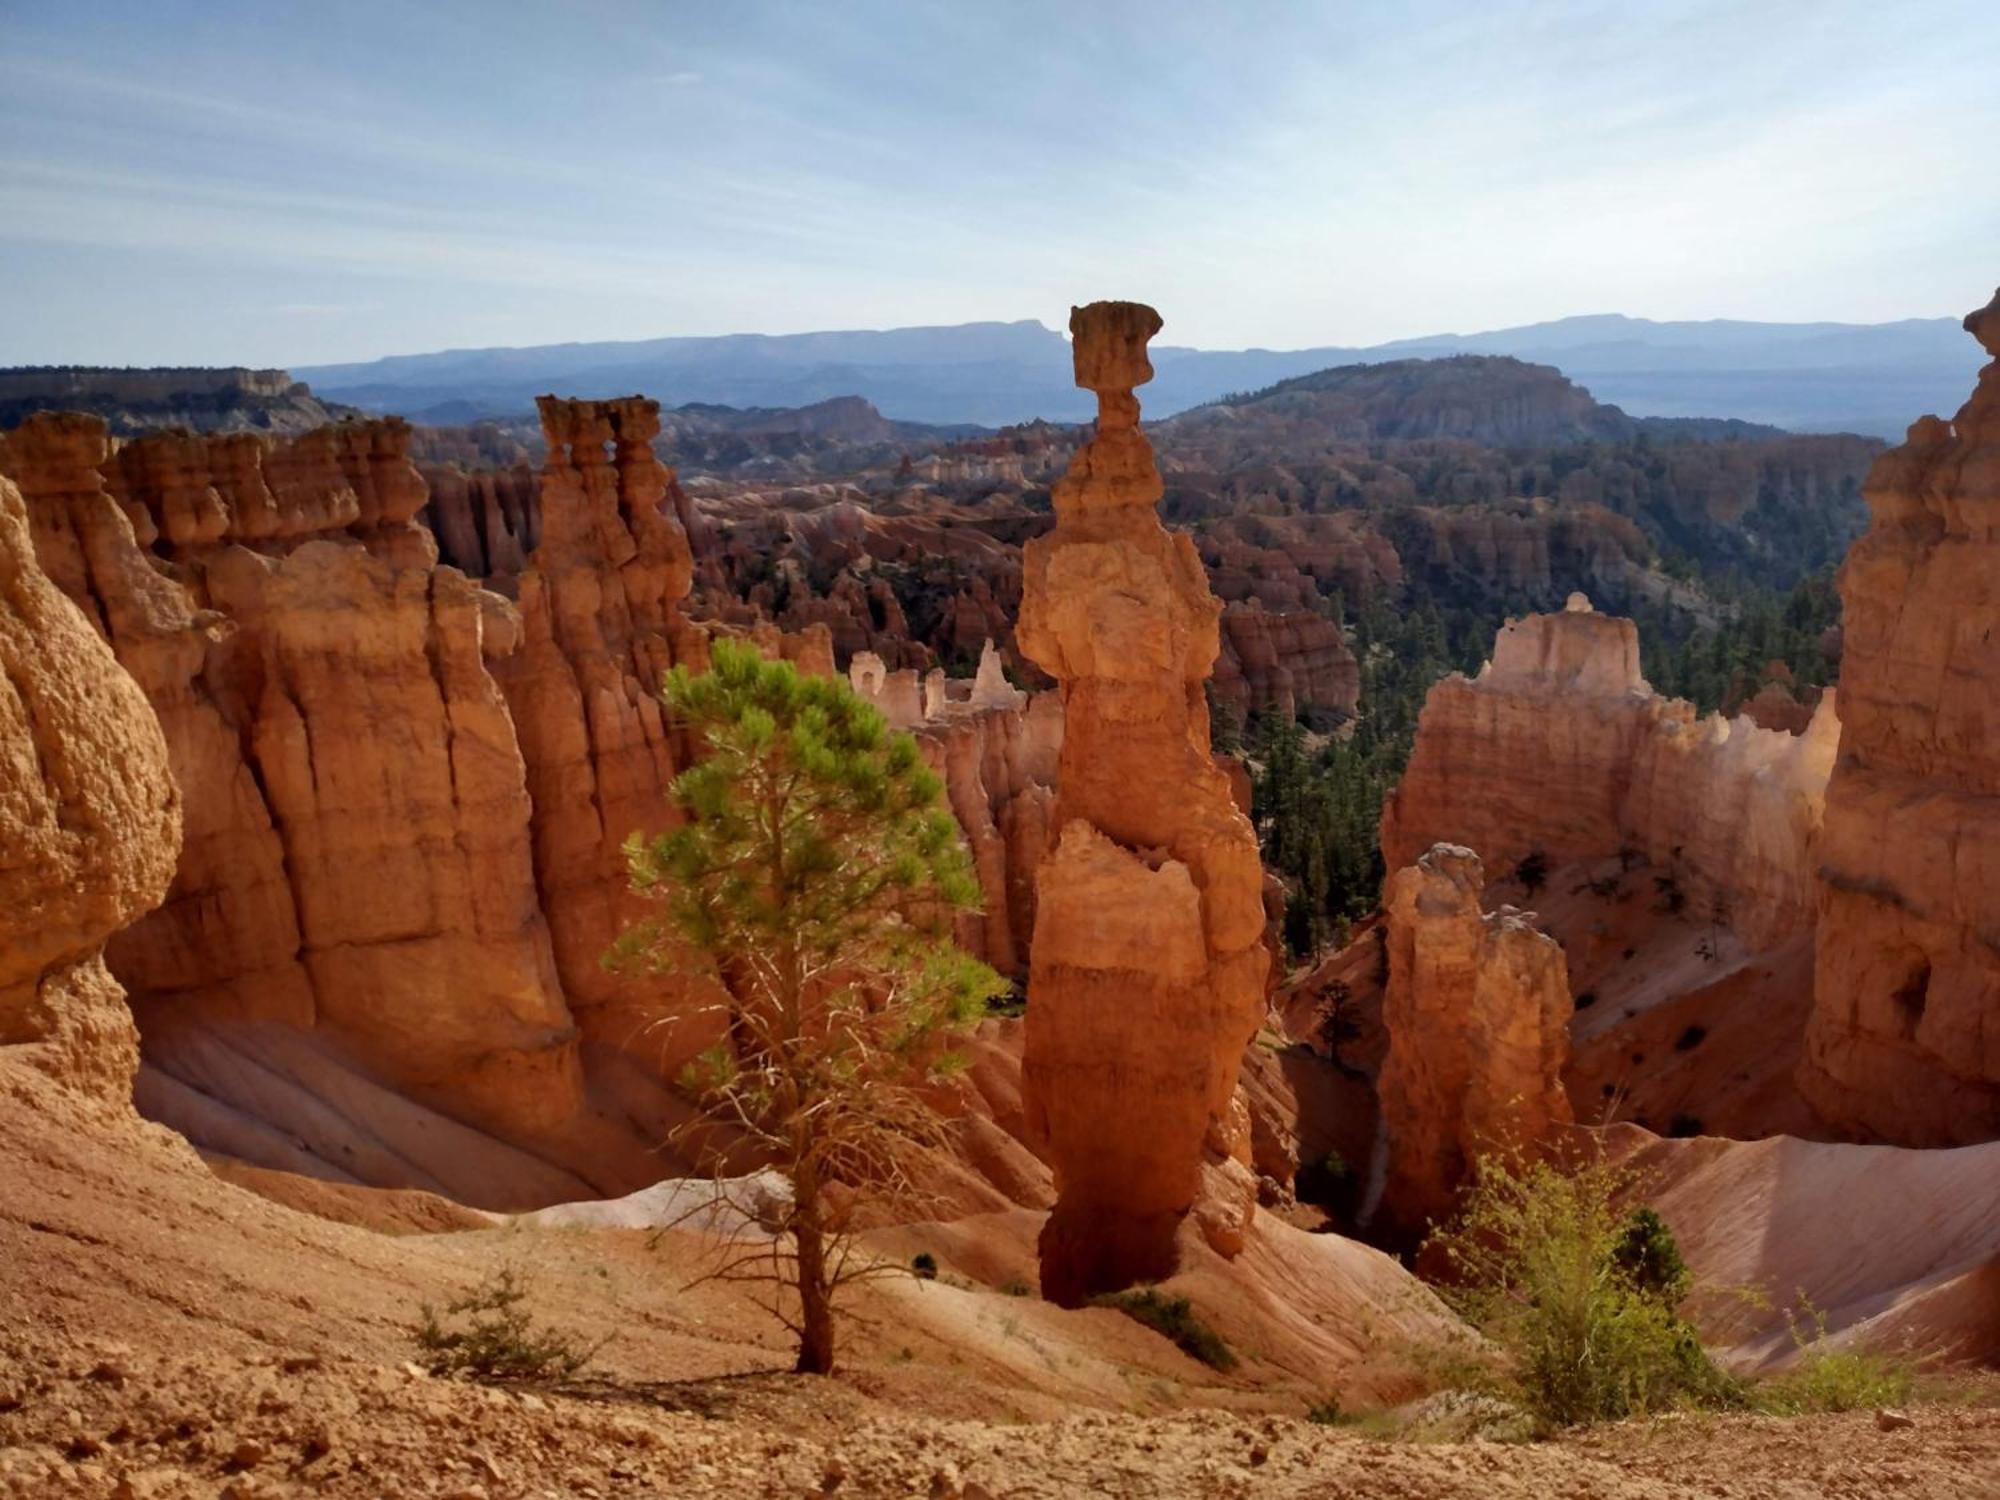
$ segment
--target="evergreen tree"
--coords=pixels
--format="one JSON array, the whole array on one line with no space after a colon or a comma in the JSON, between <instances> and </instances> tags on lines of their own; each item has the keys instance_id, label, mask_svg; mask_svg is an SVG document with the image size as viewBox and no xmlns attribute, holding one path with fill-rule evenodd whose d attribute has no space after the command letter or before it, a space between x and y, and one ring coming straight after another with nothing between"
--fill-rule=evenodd
<instances>
[{"instance_id":1,"label":"evergreen tree","mask_svg":"<svg viewBox=\"0 0 2000 1500\"><path fill-rule=\"evenodd\" d=\"M910 735L889 733L882 717L841 680L805 676L745 644L716 641L711 672L698 677L676 666L662 692L675 721L699 733L706 755L674 780L670 797L687 821L655 839L635 832L624 845L633 889L659 905L660 917L623 933L606 962L703 976L719 997L700 1012L723 1024L727 1039L697 1059L680 1080L704 1110L677 1138L700 1146L716 1119L737 1130L752 1154L788 1174L793 1198L770 1245L732 1252L714 1275L771 1284L774 1312L799 1337L798 1371L824 1374L834 1366L833 1298L842 1285L883 1269L849 1254L855 1209L866 1201L912 1201L911 1153L941 1143L943 1127L923 1088L963 1063L943 1046L947 1033L974 1020L1006 983L950 942L952 913L977 906L978 888L957 827ZM725 1167L712 1151L718 1194L726 1194Z\"/></svg>"}]
</instances>

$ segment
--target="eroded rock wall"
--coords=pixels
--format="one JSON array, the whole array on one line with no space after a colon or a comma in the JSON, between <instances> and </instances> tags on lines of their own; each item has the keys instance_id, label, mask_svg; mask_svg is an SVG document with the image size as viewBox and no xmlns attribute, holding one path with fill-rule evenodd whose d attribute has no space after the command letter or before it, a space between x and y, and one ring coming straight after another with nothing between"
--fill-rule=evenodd
<instances>
[{"instance_id":1,"label":"eroded rock wall","mask_svg":"<svg viewBox=\"0 0 2000 1500\"><path fill-rule=\"evenodd\" d=\"M37 560L23 498L14 484L0 476L0 1049L16 1051L53 1076L98 1099L123 1103L137 1064L137 1038L120 989L104 965L102 945L116 931L156 905L167 890L180 843L181 805L158 720L142 693L74 603L44 573Z\"/></svg>"},{"instance_id":2,"label":"eroded rock wall","mask_svg":"<svg viewBox=\"0 0 2000 1500\"><path fill-rule=\"evenodd\" d=\"M550 1191L548 1180L484 1182L465 1151L427 1155L454 1121L587 1166L563 1187L636 1185L648 1171L643 1143L590 1123L573 1023L560 986L535 882L524 761L488 659L513 651L521 631L512 606L436 562L429 534L413 522L425 489L401 452L407 432L399 422L345 424L290 440L162 434L112 448L96 418L37 416L0 443L0 463L25 489L37 549L154 704L186 808L187 840L164 907L112 940L110 964L132 994L148 1045L140 1101L202 1142L273 1165L445 1187L472 1201L515 1202Z\"/></svg>"},{"instance_id":3,"label":"eroded rock wall","mask_svg":"<svg viewBox=\"0 0 2000 1500\"><path fill-rule=\"evenodd\" d=\"M1655 695L1640 673L1636 626L1629 620L1597 614L1579 594L1564 612L1510 621L1497 635L1493 656L1477 678L1446 677L1428 695L1408 767L1383 811L1381 841L1386 866L1401 869L1437 841L1473 848L1497 877L1537 850L1554 863L1630 852L1669 875L1697 910L1722 920L1754 948L1768 947L1812 926L1814 852L1839 725L1832 695L1825 697L1803 735L1762 728L1748 717L1698 719L1691 704Z\"/></svg>"},{"instance_id":4,"label":"eroded rock wall","mask_svg":"<svg viewBox=\"0 0 2000 1500\"><path fill-rule=\"evenodd\" d=\"M1995 361L1984 368L1971 398L1950 423L1927 416L1912 426L1906 443L1878 460L1864 488L1873 521L1840 572L1844 639L1839 694L1843 723L1821 845L1814 1011L1798 1081L1827 1121L1858 1136L1918 1146L1956 1145L2000 1136L2000 293L1965 324Z\"/></svg>"},{"instance_id":5,"label":"eroded rock wall","mask_svg":"<svg viewBox=\"0 0 2000 1500\"><path fill-rule=\"evenodd\" d=\"M1060 1303L1169 1272L1180 1227L1203 1198L1197 1221L1213 1246L1238 1249L1255 1200L1247 1117L1234 1098L1239 1058L1261 1015L1266 964L1261 871L1254 834L1211 754L1204 686L1219 650L1218 607L1191 539L1165 531L1154 508L1163 491L1132 390L1152 376L1144 347L1161 322L1149 307L1099 302L1071 314L1077 384L1099 394L1098 428L1054 489L1055 531L1028 544L1018 644L1060 684L1064 723L1051 852L1039 871L1025 1044L1027 1126L1055 1170L1058 1200L1041 1238L1042 1289ZM1204 1150L1220 1158L1219 1177L1204 1194Z\"/></svg>"},{"instance_id":6,"label":"eroded rock wall","mask_svg":"<svg viewBox=\"0 0 2000 1500\"><path fill-rule=\"evenodd\" d=\"M1384 893L1388 982L1382 1012L1389 1043L1378 1084L1386 1158L1380 1203L1392 1223L1410 1232L1446 1215L1482 1155L1531 1156L1574 1118L1561 1078L1569 1056L1568 1024L1573 1009L1563 948L1534 925L1534 916L1506 906L1488 915L1480 906L1485 876L1479 857L1469 849L1440 842L1388 878Z\"/></svg>"}]
</instances>

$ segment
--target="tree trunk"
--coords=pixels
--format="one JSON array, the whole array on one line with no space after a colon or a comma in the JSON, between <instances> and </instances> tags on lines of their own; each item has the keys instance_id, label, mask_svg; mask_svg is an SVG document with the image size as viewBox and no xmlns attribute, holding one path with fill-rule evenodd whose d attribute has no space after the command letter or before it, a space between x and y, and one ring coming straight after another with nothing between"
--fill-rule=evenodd
<instances>
[{"instance_id":1,"label":"tree trunk","mask_svg":"<svg viewBox=\"0 0 2000 1500\"><path fill-rule=\"evenodd\" d=\"M834 1360L834 1332L823 1235L816 1218L807 1212L796 1224L795 1231L798 1268L798 1288L801 1300L800 1345L796 1366L796 1373L831 1374Z\"/></svg>"}]
</instances>

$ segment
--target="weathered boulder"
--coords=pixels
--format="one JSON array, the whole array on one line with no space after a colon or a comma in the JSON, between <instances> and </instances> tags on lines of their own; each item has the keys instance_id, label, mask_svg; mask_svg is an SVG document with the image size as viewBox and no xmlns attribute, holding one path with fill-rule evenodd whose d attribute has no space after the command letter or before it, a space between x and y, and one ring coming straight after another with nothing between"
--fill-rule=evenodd
<instances>
[{"instance_id":1,"label":"weathered boulder","mask_svg":"<svg viewBox=\"0 0 2000 1500\"><path fill-rule=\"evenodd\" d=\"M1828 1123L1858 1136L1916 1146L1946 1146L2000 1137L2000 358L1995 358L1953 422L1925 416L1911 427L1906 444L1881 456L1864 487L1873 525L1851 550L1838 578L1844 611L1839 757L1829 786L1821 853L1814 1008L1798 1082ZM2000 293L1991 305L1967 318L1966 326L1988 352L2000 357Z\"/></svg>"},{"instance_id":2,"label":"weathered boulder","mask_svg":"<svg viewBox=\"0 0 2000 1500\"><path fill-rule=\"evenodd\" d=\"M126 1101L137 1062L137 1036L121 990L104 965L101 947L113 932L158 904L172 876L180 838L180 801L157 718L139 688L70 599L48 579L38 564L21 495L12 483L0 476L0 1048L13 1049L61 1080L104 1100Z\"/></svg>"},{"instance_id":3,"label":"weathered boulder","mask_svg":"<svg viewBox=\"0 0 2000 1500\"><path fill-rule=\"evenodd\" d=\"M1485 875L1479 858L1467 848L1440 843L1391 876L1383 893L1387 927L1388 985L1382 1011L1389 1045L1378 1083L1386 1159L1380 1202L1393 1224L1410 1231L1446 1214L1481 1155L1531 1155L1574 1117L1560 1078L1569 1056L1568 1022L1573 1009L1562 947L1535 927L1533 915L1506 906L1489 915L1480 908Z\"/></svg>"},{"instance_id":4,"label":"weathered boulder","mask_svg":"<svg viewBox=\"0 0 2000 1500\"><path fill-rule=\"evenodd\" d=\"M1055 1171L1058 1200L1040 1240L1043 1293L1061 1303L1170 1272L1181 1227L1202 1194L1205 1148L1249 1155L1248 1129L1232 1110L1239 1058L1260 1017L1266 967L1261 871L1254 834L1211 753L1204 685L1218 653L1218 607L1191 539L1165 531L1154 509L1163 491L1131 389L1151 376L1145 345L1161 324L1150 307L1099 302L1071 314L1077 383L1099 394L1098 428L1054 488L1055 531L1027 544L1018 644L1059 683L1065 723L1053 818L1057 844L1039 872L1025 1045L1027 1127ZM1209 1203L1198 1219L1213 1245L1239 1244L1247 1201ZM1217 1172L1222 1198L1254 1196L1254 1178Z\"/></svg>"}]
</instances>

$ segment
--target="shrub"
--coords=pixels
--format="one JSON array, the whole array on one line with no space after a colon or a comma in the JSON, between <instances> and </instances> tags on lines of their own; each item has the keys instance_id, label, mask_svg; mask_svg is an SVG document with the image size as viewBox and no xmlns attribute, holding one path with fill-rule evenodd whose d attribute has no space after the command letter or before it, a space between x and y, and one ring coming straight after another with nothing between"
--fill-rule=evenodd
<instances>
[{"instance_id":1,"label":"shrub","mask_svg":"<svg viewBox=\"0 0 2000 1500\"><path fill-rule=\"evenodd\" d=\"M1326 1207L1338 1207L1352 1197L1356 1185L1350 1168L1338 1151L1329 1151L1322 1159L1299 1167L1294 1177L1294 1193L1299 1201Z\"/></svg>"},{"instance_id":2,"label":"shrub","mask_svg":"<svg viewBox=\"0 0 2000 1500\"><path fill-rule=\"evenodd\" d=\"M425 1366L438 1376L465 1373L482 1380L566 1378L579 1372L606 1344L609 1338L590 1343L535 1325L524 1307L528 1285L510 1268L503 1268L466 1295L445 1305L443 1317L462 1320L465 1326L448 1329L433 1306L425 1304L413 1337Z\"/></svg>"},{"instance_id":3,"label":"shrub","mask_svg":"<svg viewBox=\"0 0 2000 1500\"><path fill-rule=\"evenodd\" d=\"M1594 990L1587 990L1574 997L1573 1005L1576 1010L1587 1009L1596 1003L1598 997Z\"/></svg>"},{"instance_id":4,"label":"shrub","mask_svg":"<svg viewBox=\"0 0 2000 1500\"><path fill-rule=\"evenodd\" d=\"M1026 1297L1032 1295L1032 1288L1024 1279L1017 1276L1009 1279L1001 1285L999 1289L1003 1294L1013 1297Z\"/></svg>"},{"instance_id":5,"label":"shrub","mask_svg":"<svg viewBox=\"0 0 2000 1500\"><path fill-rule=\"evenodd\" d=\"M1676 1052L1688 1052L1699 1046L1706 1037L1707 1032L1705 1027L1697 1023L1688 1025L1679 1036L1674 1045Z\"/></svg>"},{"instance_id":6,"label":"shrub","mask_svg":"<svg viewBox=\"0 0 2000 1500\"><path fill-rule=\"evenodd\" d=\"M912 1272L918 1279L935 1280L938 1274L938 1265L934 1256L928 1252L919 1252L912 1260Z\"/></svg>"},{"instance_id":7,"label":"shrub","mask_svg":"<svg viewBox=\"0 0 2000 1500\"><path fill-rule=\"evenodd\" d=\"M1675 1312L1690 1280L1666 1225L1654 1213L1621 1211L1619 1203L1635 1184L1630 1173L1600 1161L1566 1169L1543 1163L1528 1165L1487 1159L1456 1221L1429 1241L1453 1275L1443 1294L1503 1354L1502 1383L1543 1429L1621 1418L1678 1404L1735 1405L1739 1400L1734 1383L1710 1362L1693 1329Z\"/></svg>"},{"instance_id":8,"label":"shrub","mask_svg":"<svg viewBox=\"0 0 2000 1500\"><path fill-rule=\"evenodd\" d=\"M1114 1308L1168 1338L1191 1357L1217 1370L1226 1371L1236 1368L1238 1361L1226 1342L1195 1315L1188 1297L1164 1296L1151 1287L1093 1298L1091 1305Z\"/></svg>"},{"instance_id":9,"label":"shrub","mask_svg":"<svg viewBox=\"0 0 2000 1500\"><path fill-rule=\"evenodd\" d=\"M1309 1407L1305 1415L1307 1421L1319 1425L1335 1426L1344 1424L1348 1419L1344 1411L1341 1399L1336 1392Z\"/></svg>"},{"instance_id":10,"label":"shrub","mask_svg":"<svg viewBox=\"0 0 2000 1500\"><path fill-rule=\"evenodd\" d=\"M1755 1400L1761 1408L1782 1415L1847 1411L1864 1408L1899 1405L1909 1398L1914 1382L1914 1367L1909 1359L1826 1346L1825 1314L1806 1302L1801 1313L1787 1314L1787 1324L1800 1357L1791 1369L1759 1385Z\"/></svg>"},{"instance_id":11,"label":"shrub","mask_svg":"<svg viewBox=\"0 0 2000 1500\"><path fill-rule=\"evenodd\" d=\"M1673 1233L1652 1207L1643 1205L1627 1213L1611 1253L1614 1267L1634 1289L1661 1298L1676 1307L1692 1286L1692 1274L1680 1254Z\"/></svg>"},{"instance_id":12,"label":"shrub","mask_svg":"<svg viewBox=\"0 0 2000 1500\"><path fill-rule=\"evenodd\" d=\"M1677 1112L1670 1116L1666 1133L1671 1138L1691 1138L1704 1134L1704 1125L1700 1118L1684 1112Z\"/></svg>"}]
</instances>

